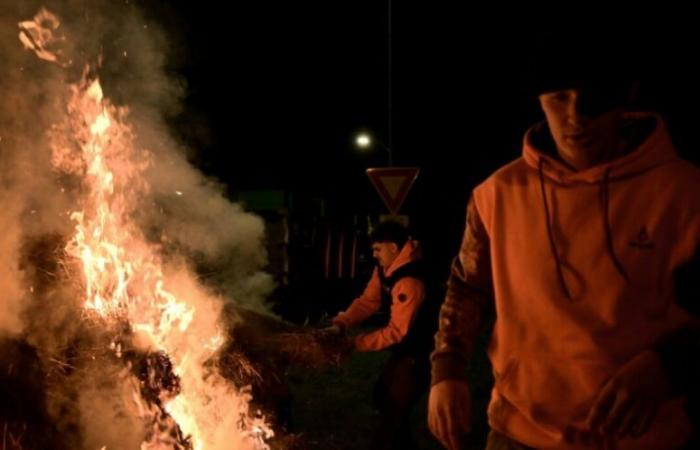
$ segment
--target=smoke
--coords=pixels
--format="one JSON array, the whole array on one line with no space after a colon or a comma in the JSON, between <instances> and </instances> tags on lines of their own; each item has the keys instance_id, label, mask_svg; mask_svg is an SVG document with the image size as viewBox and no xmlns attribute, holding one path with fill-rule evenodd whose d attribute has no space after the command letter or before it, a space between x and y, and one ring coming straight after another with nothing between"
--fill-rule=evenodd
<instances>
[{"instance_id":1,"label":"smoke","mask_svg":"<svg viewBox=\"0 0 700 450\"><path fill-rule=\"evenodd\" d=\"M221 298L265 313L265 299L274 287L270 276L265 273L264 222L226 199L223 186L187 163L187 152L197 151L179 143L168 128L167 119L180 113L187 83L174 72L183 44L146 16L135 2L82 0L1 2L0 7L0 227L0 293L0 335L23 339L34 347L46 368L55 366L54 358L72 348L86 349L85 335L95 334L80 320L83 295L79 267L66 256L65 247L76 227L69 214L79 208L82 190L77 177L52 169L51 135L59 134L71 92L69 86L79 81L87 64L100 75L105 95L114 105L128 107L130 113L126 119L133 127L136 148L147 149L151 157L144 179L150 187L132 206L132 220L151 244L159 248L173 293L184 296L202 312L193 323L194 330L207 330L221 311ZM124 402L123 383L103 384L95 380L113 380L123 378L120 365L105 359L102 365L78 359L61 368L63 378L46 388L51 395L46 409L58 422L58 435L79 430L81 445L73 443L71 448L137 448L140 434L137 418L118 409ZM56 62L42 60L20 43L18 23L32 19L43 6L61 19L56 40L47 51L56 56ZM199 347L194 331L182 345ZM132 436L123 430L136 430ZM168 11L160 4L160 12Z\"/></svg>"},{"instance_id":2,"label":"smoke","mask_svg":"<svg viewBox=\"0 0 700 450\"><path fill-rule=\"evenodd\" d=\"M121 380L123 376L113 369L111 373L106 373L103 368L99 373L104 378L85 378L77 391L83 447L87 449L93 449L98 450L104 447L108 449L138 449L143 439L144 429L142 420L134 414L132 410L123 406L133 403L128 383L106 383L102 380L116 379Z\"/></svg>"},{"instance_id":3,"label":"smoke","mask_svg":"<svg viewBox=\"0 0 700 450\"><path fill-rule=\"evenodd\" d=\"M206 270L205 277L216 291L239 303L264 311L264 299L273 287L270 277L261 270L266 262L263 221L225 199L223 187L187 163L187 149L172 136L165 119L180 112L187 83L174 74L172 61L178 61L181 44L176 39L173 50L170 38L158 24L148 20L134 2L67 1L58 2L26 1L0 5L0 50L3 62L3 75L0 79L0 186L0 222L4 231L0 239L1 263L0 286L7 295L0 308L0 330L17 334L21 329L20 313L27 308L26 284L18 267L19 249L23 242L48 234L69 235L73 226L66 213L76 206L75 190L68 189L71 181L52 170L46 132L64 116L68 84L77 81L85 64L102 60L98 70L106 96L115 104L128 106L138 145L153 152L154 158L147 174L152 194L142 199L136 219L150 238L163 243L170 252L187 255L197 267ZM38 59L34 53L23 48L18 39L18 22L31 19L44 6L60 18L61 60L71 64L65 68Z\"/></svg>"},{"instance_id":4,"label":"smoke","mask_svg":"<svg viewBox=\"0 0 700 450\"><path fill-rule=\"evenodd\" d=\"M9 198L4 193L0 193L0 204L4 212L0 216L0 229L5 230L0 237L0 252L3 256L0 260L0 289L3 293L4 298L0 305L0 335L4 332L13 335L18 334L22 328L20 316L23 306L23 291L20 281L20 273L17 266L18 256L16 244L20 239L20 230L16 220L18 212L18 205Z\"/></svg>"},{"instance_id":5,"label":"smoke","mask_svg":"<svg viewBox=\"0 0 700 450\"><path fill-rule=\"evenodd\" d=\"M3 293L3 300L0 304L0 334L5 333L16 335L22 331L21 315L28 303L27 291L31 287L24 285L20 268L20 249L24 240L31 236L49 233L68 231L68 225L62 212L68 205L52 172L49 161L50 152L46 136L40 130L47 130L60 112L61 99L65 99L65 86L60 68L38 62L35 56L23 51L18 39L17 14L9 14L7 1L0 8L0 54L2 58L2 75L0 79L0 167L0 222L3 231L0 235L0 289Z\"/></svg>"},{"instance_id":6,"label":"smoke","mask_svg":"<svg viewBox=\"0 0 700 450\"><path fill-rule=\"evenodd\" d=\"M266 256L262 245L263 223L258 217L244 213L239 205L232 204L223 197L221 188L210 180L203 180L201 175L181 161L171 159L148 173L155 200L150 213L140 218L144 228L160 231L159 239L166 245L179 249L176 253L180 254L184 251L200 266L204 280L222 294L238 303L263 312L264 299L271 287L270 278L258 269L266 263Z\"/></svg>"}]
</instances>

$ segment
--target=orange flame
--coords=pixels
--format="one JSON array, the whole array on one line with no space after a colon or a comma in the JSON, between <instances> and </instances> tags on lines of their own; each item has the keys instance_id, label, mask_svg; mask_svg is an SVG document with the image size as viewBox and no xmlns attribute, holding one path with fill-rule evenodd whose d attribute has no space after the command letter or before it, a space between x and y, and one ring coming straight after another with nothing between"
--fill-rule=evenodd
<instances>
[{"instance_id":1,"label":"orange flame","mask_svg":"<svg viewBox=\"0 0 700 450\"><path fill-rule=\"evenodd\" d=\"M189 436L193 450L268 449L264 441L274 435L263 418L251 417L247 410L251 397L249 389L237 389L204 364L225 342L217 321L222 302L205 294L187 273L175 270L167 273L157 245L149 242L134 222L138 203L149 191L144 175L152 160L150 152L136 147L131 129L126 121L128 112L125 108L116 108L105 99L98 79L90 79L87 69L82 81L73 87L66 123L52 129L52 162L57 170L81 177L83 193L80 210L72 212L71 217L75 224L75 233L66 248L68 254L80 261L84 278L85 310L88 317L110 323L128 321L133 331L147 335L148 347L168 354L176 374L180 377L181 393L165 402L165 410L177 423L184 436ZM142 445L140 450L163 450L170 447L164 438L156 434ZM154 412L135 395L134 401L142 417L153 417Z\"/></svg>"}]
</instances>

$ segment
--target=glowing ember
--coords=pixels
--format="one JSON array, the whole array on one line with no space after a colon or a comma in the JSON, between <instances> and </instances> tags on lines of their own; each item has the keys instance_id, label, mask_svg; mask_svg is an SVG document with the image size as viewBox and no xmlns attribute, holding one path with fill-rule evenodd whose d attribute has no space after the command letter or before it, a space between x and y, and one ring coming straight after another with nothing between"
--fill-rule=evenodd
<instances>
[{"instance_id":1,"label":"glowing ember","mask_svg":"<svg viewBox=\"0 0 700 450\"><path fill-rule=\"evenodd\" d=\"M18 24L20 29L19 38L26 49L33 50L39 58L66 66L71 62L61 62L61 52L54 49L53 48L60 39L54 33L60 25L59 19L54 15L45 9L41 9L32 20L22 22Z\"/></svg>"}]
</instances>

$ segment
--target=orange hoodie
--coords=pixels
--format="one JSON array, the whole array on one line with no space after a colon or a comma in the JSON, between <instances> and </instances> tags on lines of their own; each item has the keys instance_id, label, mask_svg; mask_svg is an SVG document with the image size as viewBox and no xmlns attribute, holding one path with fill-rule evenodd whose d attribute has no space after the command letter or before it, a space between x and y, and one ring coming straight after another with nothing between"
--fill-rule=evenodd
<instances>
[{"instance_id":1,"label":"orange hoodie","mask_svg":"<svg viewBox=\"0 0 700 450\"><path fill-rule=\"evenodd\" d=\"M384 327L371 332L357 336L355 340L355 346L358 351L369 351L380 350L398 343L406 336L420 306L425 298L425 287L423 281L413 277L405 277L398 280L392 289L391 294L392 299L389 323ZM333 319L333 323L346 329L353 327L367 319L379 310L381 306L381 284L378 272L379 268L375 268L371 278L362 295L354 300L348 309ZM409 240L383 275L389 277L397 270L407 264L419 260L422 256L420 244L414 240Z\"/></svg>"},{"instance_id":2,"label":"orange hoodie","mask_svg":"<svg viewBox=\"0 0 700 450\"><path fill-rule=\"evenodd\" d=\"M677 157L661 118L652 115L629 114L630 122L652 122L653 131L636 149L617 159L576 173L539 149L535 143L543 127L535 127L526 134L523 156L496 172L473 192L473 209L479 219L467 219L476 226L466 232L460 256L455 262L433 355L434 382L454 377L464 361L484 307L484 292L493 296L496 318L489 351L496 381L488 411L490 426L524 444L535 448L568 450L597 448L670 450L679 448L689 437L690 425L681 400L665 403L648 432L640 437L587 444L578 438L597 393L623 364L642 351L653 348L663 338L692 322L691 316L674 299L673 273L696 254L700 237L700 170ZM489 267L490 279L484 283L483 267ZM471 281L481 281L481 285L469 291ZM479 232L488 245L479 247Z\"/></svg>"}]
</instances>

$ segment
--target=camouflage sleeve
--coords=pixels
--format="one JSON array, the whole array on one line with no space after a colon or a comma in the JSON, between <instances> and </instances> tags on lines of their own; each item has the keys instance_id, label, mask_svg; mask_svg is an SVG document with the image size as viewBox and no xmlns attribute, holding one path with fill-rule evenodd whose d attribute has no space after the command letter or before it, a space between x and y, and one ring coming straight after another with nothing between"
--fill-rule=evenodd
<instances>
[{"instance_id":1,"label":"camouflage sleeve","mask_svg":"<svg viewBox=\"0 0 700 450\"><path fill-rule=\"evenodd\" d=\"M493 293L489 241L489 237L480 217L472 196L468 202L466 224L459 255L454 259L447 285L446 297L440 311L439 329L435 337L435 349L431 355L432 377L432 384L447 379L465 379L467 361L476 337L480 330L484 317L493 307Z\"/></svg>"}]
</instances>

